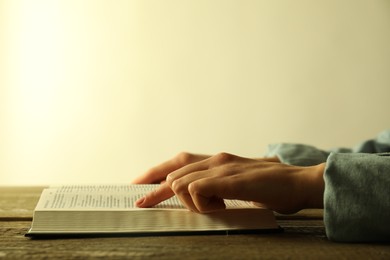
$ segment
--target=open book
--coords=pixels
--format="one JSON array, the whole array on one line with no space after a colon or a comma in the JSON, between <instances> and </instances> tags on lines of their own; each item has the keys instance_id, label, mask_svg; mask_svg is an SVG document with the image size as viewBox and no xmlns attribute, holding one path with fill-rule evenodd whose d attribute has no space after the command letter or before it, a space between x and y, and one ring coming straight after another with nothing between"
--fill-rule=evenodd
<instances>
[{"instance_id":1,"label":"open book","mask_svg":"<svg viewBox=\"0 0 390 260\"><path fill-rule=\"evenodd\" d=\"M249 202L234 200L226 200L226 210L203 214L195 213L184 208L175 196L151 208L138 208L134 206L135 201L147 193L157 188L155 184L145 185L74 185L45 188L34 211L32 226L25 236L90 235L94 236L103 235L126 235L181 234L202 232L211 233L244 233L274 231L278 231L279 229L272 211L256 207Z\"/></svg>"}]
</instances>

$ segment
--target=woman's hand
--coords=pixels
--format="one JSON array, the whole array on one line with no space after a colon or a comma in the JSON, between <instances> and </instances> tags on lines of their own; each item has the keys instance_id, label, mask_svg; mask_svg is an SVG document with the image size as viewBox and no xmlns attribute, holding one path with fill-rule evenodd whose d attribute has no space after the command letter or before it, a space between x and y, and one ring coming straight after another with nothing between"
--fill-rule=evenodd
<instances>
[{"instance_id":1,"label":"woman's hand","mask_svg":"<svg viewBox=\"0 0 390 260\"><path fill-rule=\"evenodd\" d=\"M324 189L323 172L325 164L307 167L293 166L279 163L275 158L268 161L260 159L249 159L225 153L221 153L213 156L182 154L173 159L154 168L136 180L135 183L153 183L162 181L166 176L166 181L155 191L138 200L136 205L140 207L148 207L153 206L175 195L190 210L201 213L224 209L225 205L223 199L236 199L254 201L257 205L271 209L281 213L293 213L305 208L323 208L322 200Z\"/></svg>"},{"instance_id":2,"label":"woman's hand","mask_svg":"<svg viewBox=\"0 0 390 260\"><path fill-rule=\"evenodd\" d=\"M165 182L166 176L170 173L190 164L204 160L211 157L210 155L196 154L189 153L183 152L177 155L173 158L157 166L152 168L148 171L142 175L138 177L131 182L134 184L155 184ZM276 156L271 158L260 158L256 160L268 161L273 162L279 162L279 160Z\"/></svg>"},{"instance_id":3,"label":"woman's hand","mask_svg":"<svg viewBox=\"0 0 390 260\"><path fill-rule=\"evenodd\" d=\"M172 172L177 170L185 166L196 162L201 161L210 157L209 155L192 154L190 153L182 152L176 156L172 159L165 162L157 166L152 168L144 174L138 177L131 182L134 184L155 184L160 183L165 181L167 175Z\"/></svg>"}]
</instances>

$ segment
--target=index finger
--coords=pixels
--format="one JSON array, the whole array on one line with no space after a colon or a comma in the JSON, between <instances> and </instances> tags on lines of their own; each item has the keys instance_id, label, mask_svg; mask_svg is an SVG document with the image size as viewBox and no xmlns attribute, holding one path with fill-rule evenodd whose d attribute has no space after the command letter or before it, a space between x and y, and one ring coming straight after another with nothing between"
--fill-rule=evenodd
<instances>
[{"instance_id":1,"label":"index finger","mask_svg":"<svg viewBox=\"0 0 390 260\"><path fill-rule=\"evenodd\" d=\"M143 197L136 201L136 206L139 207L143 208L150 207L157 205L157 204L174 196L174 192L171 189L167 182L161 184L157 189L147 194Z\"/></svg>"}]
</instances>

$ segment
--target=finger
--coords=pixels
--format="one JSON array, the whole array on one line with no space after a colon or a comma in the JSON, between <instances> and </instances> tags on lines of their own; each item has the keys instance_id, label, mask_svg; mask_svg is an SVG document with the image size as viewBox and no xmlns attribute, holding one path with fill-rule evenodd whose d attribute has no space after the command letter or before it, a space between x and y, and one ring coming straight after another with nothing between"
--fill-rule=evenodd
<instances>
[{"instance_id":1,"label":"finger","mask_svg":"<svg viewBox=\"0 0 390 260\"><path fill-rule=\"evenodd\" d=\"M192 197L189 190L189 185L195 180L201 179L206 177L210 174L208 170L204 170L206 171L193 172L189 173L186 175L178 179L172 181L169 177L167 182L169 186L170 184L171 189L186 208L190 209L192 211L199 212L193 201Z\"/></svg>"},{"instance_id":2,"label":"finger","mask_svg":"<svg viewBox=\"0 0 390 260\"><path fill-rule=\"evenodd\" d=\"M164 180L169 173L177 169L179 166L176 164L171 160L170 160L150 169L144 174L139 176L132 181L133 184L147 184L158 183Z\"/></svg>"},{"instance_id":3,"label":"finger","mask_svg":"<svg viewBox=\"0 0 390 260\"><path fill-rule=\"evenodd\" d=\"M134 184L142 184L159 183L165 179L168 174L177 170L189 164L199 161L203 160L209 157L208 155L193 154L187 153L180 153L172 159L152 168L144 174L138 177L131 182Z\"/></svg>"},{"instance_id":4,"label":"finger","mask_svg":"<svg viewBox=\"0 0 390 260\"><path fill-rule=\"evenodd\" d=\"M165 183L161 185L156 190L147 194L143 197L136 201L136 206L141 208L150 207L154 206L163 201L173 196L174 194L170 187L167 183Z\"/></svg>"},{"instance_id":5,"label":"finger","mask_svg":"<svg viewBox=\"0 0 390 260\"><path fill-rule=\"evenodd\" d=\"M225 202L224 204L224 199L217 196L213 196L209 197L203 195L195 192L190 192L192 201L198 212L202 213L206 213L225 209L226 207ZM192 185L189 186L192 187ZM192 189L191 187L190 190Z\"/></svg>"},{"instance_id":6,"label":"finger","mask_svg":"<svg viewBox=\"0 0 390 260\"><path fill-rule=\"evenodd\" d=\"M206 169L207 170L208 168L207 163L207 159L202 161L193 163L185 166L173 172L169 173L166 177L166 181L175 192L176 193L180 192L179 188L184 187L186 183L187 184L188 184L193 180L199 178L203 176ZM187 188L184 190L188 190Z\"/></svg>"},{"instance_id":7,"label":"finger","mask_svg":"<svg viewBox=\"0 0 390 260\"><path fill-rule=\"evenodd\" d=\"M209 169L209 159L208 159L188 165L187 165L176 171L169 174L166 179L166 183L170 186L172 191L176 194L177 197L185 207L192 211L197 212L202 212L196 205L193 200L192 195L189 190L189 185L194 181L208 177L212 173ZM219 175L217 171L214 169L213 175Z\"/></svg>"},{"instance_id":8,"label":"finger","mask_svg":"<svg viewBox=\"0 0 390 260\"><path fill-rule=\"evenodd\" d=\"M167 181L172 185L173 182L191 173L204 171L210 169L217 168L220 166L229 164L233 162L242 161L248 161L251 159L248 159L225 153L219 153L219 154L206 158L185 166L167 175Z\"/></svg>"},{"instance_id":9,"label":"finger","mask_svg":"<svg viewBox=\"0 0 390 260\"><path fill-rule=\"evenodd\" d=\"M183 193L179 195L177 195L177 197L182 204L188 209L194 212L199 212L199 211L195 205L193 201L189 192L185 193Z\"/></svg>"},{"instance_id":10,"label":"finger","mask_svg":"<svg viewBox=\"0 0 390 260\"><path fill-rule=\"evenodd\" d=\"M215 177L205 178L192 182L189 186L189 191L191 195L192 200L195 206L199 212L209 212L223 209L225 208L224 199L242 199L240 194L241 192L241 185L232 182L230 176L225 177Z\"/></svg>"},{"instance_id":11,"label":"finger","mask_svg":"<svg viewBox=\"0 0 390 260\"><path fill-rule=\"evenodd\" d=\"M237 173L232 167L233 165L226 167L226 165L234 161L251 161L253 160L227 154L219 154L219 155L211 157L202 161L188 165L168 175L166 180L172 190L183 204L192 211L201 212L205 212L223 209L225 208L224 200L219 197L211 195L209 196L203 196L199 193L193 194L196 189L191 190L191 186L193 182L200 183L206 179L212 179L219 180ZM216 188L220 188L218 184Z\"/></svg>"}]
</instances>

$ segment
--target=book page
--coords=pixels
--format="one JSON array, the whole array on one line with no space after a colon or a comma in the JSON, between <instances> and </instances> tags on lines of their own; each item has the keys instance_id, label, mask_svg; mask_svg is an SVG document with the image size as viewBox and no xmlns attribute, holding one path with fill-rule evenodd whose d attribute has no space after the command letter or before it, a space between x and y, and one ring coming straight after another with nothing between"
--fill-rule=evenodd
<instances>
[{"instance_id":1,"label":"book page","mask_svg":"<svg viewBox=\"0 0 390 260\"><path fill-rule=\"evenodd\" d=\"M135 205L136 201L147 193L157 188L159 185L70 185L66 186L52 187L44 190L35 210L86 210L90 209L109 210L134 210L138 209ZM153 208L167 208L184 209L180 202L174 197L171 198Z\"/></svg>"},{"instance_id":2,"label":"book page","mask_svg":"<svg viewBox=\"0 0 390 260\"><path fill-rule=\"evenodd\" d=\"M36 210L114 210L139 210L141 209L135 206L136 201L147 193L157 189L159 185L146 184L148 185L72 185L53 187L44 190L37 205ZM185 209L175 195L173 197L149 209L180 209L185 210ZM251 203L240 201L230 200L232 201L225 201L227 208L239 208L243 207L248 208L254 207Z\"/></svg>"}]
</instances>

